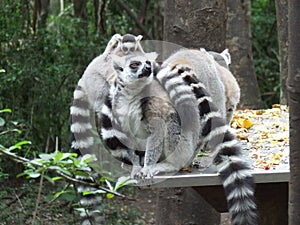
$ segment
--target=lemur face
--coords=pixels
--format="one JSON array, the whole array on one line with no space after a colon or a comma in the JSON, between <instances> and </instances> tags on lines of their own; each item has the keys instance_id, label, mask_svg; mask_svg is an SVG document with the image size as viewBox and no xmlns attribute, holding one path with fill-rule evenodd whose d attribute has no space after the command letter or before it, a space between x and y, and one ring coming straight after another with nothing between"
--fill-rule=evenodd
<instances>
[{"instance_id":1,"label":"lemur face","mask_svg":"<svg viewBox=\"0 0 300 225\"><path fill-rule=\"evenodd\" d=\"M134 88L141 88L150 83L153 79L153 62L158 54L155 53L147 53L136 56L130 55L123 57L113 57L113 65L115 70L117 74L117 80L121 85Z\"/></svg>"},{"instance_id":2,"label":"lemur face","mask_svg":"<svg viewBox=\"0 0 300 225\"><path fill-rule=\"evenodd\" d=\"M121 49L124 53L126 55L130 53L130 52L134 52L136 49L136 43L134 42L125 42L124 44L123 42Z\"/></svg>"},{"instance_id":3,"label":"lemur face","mask_svg":"<svg viewBox=\"0 0 300 225\"><path fill-rule=\"evenodd\" d=\"M133 52L137 50L138 44L141 41L142 37L141 35L137 36L137 37L133 35L129 34L125 34L122 38L121 43L122 41L121 49L125 55L130 54L128 53Z\"/></svg>"}]
</instances>

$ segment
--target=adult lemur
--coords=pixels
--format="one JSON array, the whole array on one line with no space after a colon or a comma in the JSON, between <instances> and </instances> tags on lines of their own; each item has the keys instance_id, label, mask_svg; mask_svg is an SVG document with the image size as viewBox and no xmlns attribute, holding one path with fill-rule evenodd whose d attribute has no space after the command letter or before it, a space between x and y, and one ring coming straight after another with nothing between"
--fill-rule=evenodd
<instances>
[{"instance_id":1,"label":"adult lemur","mask_svg":"<svg viewBox=\"0 0 300 225\"><path fill-rule=\"evenodd\" d=\"M219 171L227 197L229 210L232 214L233 224L257 224L256 217L256 208L253 198L253 182L249 167L239 156L240 148L237 141L230 131L225 119L225 90L213 60L204 53L196 50L184 50L176 53L168 58L163 64L157 75L157 78L153 78L153 54L145 54L141 51L122 57L112 56L115 73L112 79L108 79L107 73L100 74L102 81L109 84L101 85L95 92L99 94L99 89L105 87L105 91L100 93L100 101L94 96L94 100L98 101L96 107L92 109L97 112L101 111L101 135L107 147L111 150L113 154L121 159L134 165L133 176L140 179L150 178L160 172L176 171L190 163L197 152L197 146L207 145L214 163L219 165ZM77 126L77 137L82 132L84 138L72 146L85 151L93 145L83 143L87 139L90 122L83 119L77 118L87 126ZM84 109L90 105L84 99L77 96L84 96L82 89L78 88L74 94L74 103L78 99L78 104L74 104L82 113L72 115L88 115ZM215 90L210 97L209 90ZM213 78L214 84L208 80ZM104 63L103 67L111 65Z\"/></svg>"}]
</instances>

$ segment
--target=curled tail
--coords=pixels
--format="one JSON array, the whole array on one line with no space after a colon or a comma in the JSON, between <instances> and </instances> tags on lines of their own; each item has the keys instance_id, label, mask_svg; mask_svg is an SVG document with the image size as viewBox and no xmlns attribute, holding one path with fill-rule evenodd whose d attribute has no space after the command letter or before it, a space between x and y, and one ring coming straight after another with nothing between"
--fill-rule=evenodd
<instances>
[{"instance_id":1,"label":"curled tail","mask_svg":"<svg viewBox=\"0 0 300 225\"><path fill-rule=\"evenodd\" d=\"M80 160L86 153L92 153L92 149L94 144L94 134L92 130L95 128L93 124L91 112L89 103L85 91L79 84L74 92L74 96L71 108L70 109L70 119L71 141L71 151L77 153ZM102 197L98 195L100 194L94 193L97 189L83 185L78 185L77 190L80 196L80 204L82 208L80 215L82 219L82 225L100 225L104 223L104 217L102 213L101 205ZM94 179L91 173L91 177L76 176L77 179L82 180L86 182L94 182Z\"/></svg>"},{"instance_id":2,"label":"curled tail","mask_svg":"<svg viewBox=\"0 0 300 225\"><path fill-rule=\"evenodd\" d=\"M254 181L251 173L251 169L247 162L241 157L241 147L235 136L232 132L216 106L213 102L203 83L199 82L196 77L190 76L183 77L185 82L191 86L197 99L200 119L200 138L211 152L213 157L213 163L220 166L219 172L224 188L227 201L228 209L231 214L233 225L256 225L258 218L254 195Z\"/></svg>"}]
</instances>

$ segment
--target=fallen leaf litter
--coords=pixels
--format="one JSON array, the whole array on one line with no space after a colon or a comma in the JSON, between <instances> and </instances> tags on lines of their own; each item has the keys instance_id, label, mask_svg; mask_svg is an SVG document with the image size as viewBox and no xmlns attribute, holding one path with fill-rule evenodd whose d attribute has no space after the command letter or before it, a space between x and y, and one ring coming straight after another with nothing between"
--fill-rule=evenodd
<instances>
[{"instance_id":1,"label":"fallen leaf litter","mask_svg":"<svg viewBox=\"0 0 300 225\"><path fill-rule=\"evenodd\" d=\"M276 104L271 109L259 110L238 110L234 113L234 117L231 124L232 127L236 132L237 137L241 140L244 156L248 158L252 163L254 169L273 170L289 169L289 119L288 106Z\"/></svg>"}]
</instances>

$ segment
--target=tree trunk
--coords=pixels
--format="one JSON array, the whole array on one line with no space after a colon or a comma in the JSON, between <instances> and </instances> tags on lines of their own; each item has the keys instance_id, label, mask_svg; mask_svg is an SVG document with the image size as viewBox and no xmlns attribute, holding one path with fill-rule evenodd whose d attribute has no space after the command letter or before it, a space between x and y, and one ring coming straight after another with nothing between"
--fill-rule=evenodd
<instances>
[{"instance_id":1,"label":"tree trunk","mask_svg":"<svg viewBox=\"0 0 300 225\"><path fill-rule=\"evenodd\" d=\"M36 26L38 23L38 28L41 29L41 28L45 28L49 12L49 8L50 0L35 0L34 3L33 17L32 28L35 34L36 32Z\"/></svg>"},{"instance_id":2,"label":"tree trunk","mask_svg":"<svg viewBox=\"0 0 300 225\"><path fill-rule=\"evenodd\" d=\"M81 19L81 21L80 25L81 29L85 32L86 36L88 35L88 23L87 6L87 0L73 0L74 16Z\"/></svg>"},{"instance_id":3,"label":"tree trunk","mask_svg":"<svg viewBox=\"0 0 300 225\"><path fill-rule=\"evenodd\" d=\"M198 48L203 47L209 50L220 52L225 49L226 25L226 1L220 0L188 0L190 1L182 0L166 0L165 7L164 32L164 40L170 42L189 48Z\"/></svg>"},{"instance_id":4,"label":"tree trunk","mask_svg":"<svg viewBox=\"0 0 300 225\"><path fill-rule=\"evenodd\" d=\"M94 0L94 5L95 21L95 25L96 29L100 35L101 36L103 36L105 33L106 27L105 20L106 20L105 16L105 12L106 0Z\"/></svg>"},{"instance_id":5,"label":"tree trunk","mask_svg":"<svg viewBox=\"0 0 300 225\"><path fill-rule=\"evenodd\" d=\"M280 60L279 59L280 64L280 81L281 85L280 94L280 103L283 104L287 104L287 95L286 84L288 73L288 35L287 37L288 29L288 25L287 27L288 19L288 1L286 0L277 0L275 1L276 5L277 29L278 33L279 54Z\"/></svg>"},{"instance_id":6,"label":"tree trunk","mask_svg":"<svg viewBox=\"0 0 300 225\"><path fill-rule=\"evenodd\" d=\"M164 17L163 13L164 11L164 0L155 0L154 7L154 19L152 28L154 32L154 39L158 40L162 40L163 39L163 35Z\"/></svg>"},{"instance_id":7,"label":"tree trunk","mask_svg":"<svg viewBox=\"0 0 300 225\"><path fill-rule=\"evenodd\" d=\"M165 5L164 30L164 40L188 48L193 48L198 49L202 46L208 50L220 52L225 49L226 31L226 1L220 0L166 0ZM205 225L219 224L220 216L199 194L194 195L191 191L193 189L186 189L185 192L190 194L197 198L197 205L185 208L185 204L180 205L175 199L179 198L176 194L176 189L170 188L159 200L159 205L164 206L169 205L164 210L163 214L158 214L156 224L207 224ZM180 201L186 203L190 202L188 195L182 195ZM198 215L194 219L192 215ZM175 213L174 209L179 209ZM202 218L200 223L199 218Z\"/></svg>"},{"instance_id":8,"label":"tree trunk","mask_svg":"<svg viewBox=\"0 0 300 225\"><path fill-rule=\"evenodd\" d=\"M300 26L300 0L290 0L288 8L288 30L289 46L288 51L289 55L288 68L288 83L287 87L288 93L288 97L290 109L290 175L289 198L289 225L300 225L300 156L300 112L300 63L300 32L299 34Z\"/></svg>"},{"instance_id":9,"label":"tree trunk","mask_svg":"<svg viewBox=\"0 0 300 225\"><path fill-rule=\"evenodd\" d=\"M227 11L228 15L227 28L226 45L229 50L231 54L232 62L230 68L232 72L236 77L241 88L241 98L239 108L262 108L262 103L259 89L253 62L252 45L250 37L251 37L251 27L250 23L251 9L251 4L250 0L227 0Z\"/></svg>"}]
</instances>

